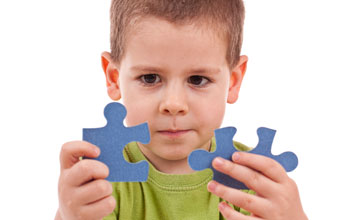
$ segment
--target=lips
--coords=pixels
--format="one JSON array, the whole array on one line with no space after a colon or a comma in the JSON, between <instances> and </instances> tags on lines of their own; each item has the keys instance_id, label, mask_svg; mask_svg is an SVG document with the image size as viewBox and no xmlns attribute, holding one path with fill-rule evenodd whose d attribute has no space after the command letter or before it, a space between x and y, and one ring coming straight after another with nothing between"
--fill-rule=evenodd
<instances>
[{"instance_id":1,"label":"lips","mask_svg":"<svg viewBox=\"0 0 350 220\"><path fill-rule=\"evenodd\" d=\"M167 136L173 138L180 137L186 134L190 131L190 129L184 130L175 130L169 129L171 130L165 130L157 131L162 135Z\"/></svg>"}]
</instances>

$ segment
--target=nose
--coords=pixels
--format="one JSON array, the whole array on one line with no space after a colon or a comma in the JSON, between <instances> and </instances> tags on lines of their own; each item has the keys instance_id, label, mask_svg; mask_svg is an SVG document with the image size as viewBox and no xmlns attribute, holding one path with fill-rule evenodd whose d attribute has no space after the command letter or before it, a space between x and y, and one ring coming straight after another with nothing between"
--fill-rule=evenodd
<instances>
[{"instance_id":1,"label":"nose","mask_svg":"<svg viewBox=\"0 0 350 220\"><path fill-rule=\"evenodd\" d=\"M179 85L177 86L173 86L166 89L165 94L163 94L163 97L159 107L159 111L163 114L171 115L175 116L176 115L183 115L187 114L189 108L187 102L186 92L184 88Z\"/></svg>"}]
</instances>

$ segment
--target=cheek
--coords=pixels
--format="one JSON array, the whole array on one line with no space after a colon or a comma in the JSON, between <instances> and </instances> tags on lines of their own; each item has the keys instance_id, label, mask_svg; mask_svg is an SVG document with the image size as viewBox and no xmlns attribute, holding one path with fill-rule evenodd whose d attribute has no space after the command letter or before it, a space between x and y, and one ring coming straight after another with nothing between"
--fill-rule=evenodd
<instances>
[{"instance_id":1,"label":"cheek","mask_svg":"<svg viewBox=\"0 0 350 220\"><path fill-rule=\"evenodd\" d=\"M125 93L129 95L123 98L123 103L125 106L127 110L127 115L125 121L127 126L134 126L147 122L152 119L157 105L150 98L144 98L146 97L138 94L127 93Z\"/></svg>"},{"instance_id":2,"label":"cheek","mask_svg":"<svg viewBox=\"0 0 350 220\"><path fill-rule=\"evenodd\" d=\"M136 91L135 86L133 86L133 82L130 82L130 80L124 77L120 77L121 82L121 86L120 88L121 90L122 102L125 107L127 111L127 114L125 120L126 126L130 127L133 126L146 122L148 117L147 109L147 104L144 99L144 98L145 97L140 94L141 93Z\"/></svg>"},{"instance_id":3,"label":"cheek","mask_svg":"<svg viewBox=\"0 0 350 220\"><path fill-rule=\"evenodd\" d=\"M207 103L201 105L200 109L197 109L197 111L195 114L199 123L199 126L204 127L211 129L215 129L220 127L224 117L225 111L226 103L222 101L222 98L217 97L213 97L213 98L201 103Z\"/></svg>"},{"instance_id":4,"label":"cheek","mask_svg":"<svg viewBox=\"0 0 350 220\"><path fill-rule=\"evenodd\" d=\"M127 115L125 119L126 125L130 127L131 126L135 126L139 124L147 122L150 118L150 113L148 108L141 102L139 102L135 100L133 103L124 102L123 104L124 104L127 110Z\"/></svg>"}]
</instances>

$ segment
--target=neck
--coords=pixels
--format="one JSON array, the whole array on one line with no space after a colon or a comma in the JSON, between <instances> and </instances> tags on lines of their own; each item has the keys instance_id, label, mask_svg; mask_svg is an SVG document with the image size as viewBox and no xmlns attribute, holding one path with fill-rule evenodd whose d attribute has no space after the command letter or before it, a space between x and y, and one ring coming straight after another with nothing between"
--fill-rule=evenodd
<instances>
[{"instance_id":1,"label":"neck","mask_svg":"<svg viewBox=\"0 0 350 220\"><path fill-rule=\"evenodd\" d=\"M169 174L189 174L195 172L195 171L191 169L188 163L187 158L188 157L178 160L166 160L161 158L155 157L151 157L153 156L149 154L140 147L141 152L142 152L149 162L153 163L152 164L158 171Z\"/></svg>"},{"instance_id":2,"label":"neck","mask_svg":"<svg viewBox=\"0 0 350 220\"><path fill-rule=\"evenodd\" d=\"M187 159L186 157L185 159L181 160L166 162L166 165L163 165L163 163L159 163L159 161L155 163L152 163L153 165L158 171L169 174L189 174L195 172L193 169L192 170L188 164Z\"/></svg>"},{"instance_id":3,"label":"neck","mask_svg":"<svg viewBox=\"0 0 350 220\"><path fill-rule=\"evenodd\" d=\"M148 148L144 146L140 143L138 143L139 148L148 161L152 163L152 164L158 171L169 174L188 174L196 172L189 166L188 161L188 157L180 158L172 160L162 158L162 157L158 156L151 152ZM205 149L210 151L211 141L210 141L201 149Z\"/></svg>"}]
</instances>

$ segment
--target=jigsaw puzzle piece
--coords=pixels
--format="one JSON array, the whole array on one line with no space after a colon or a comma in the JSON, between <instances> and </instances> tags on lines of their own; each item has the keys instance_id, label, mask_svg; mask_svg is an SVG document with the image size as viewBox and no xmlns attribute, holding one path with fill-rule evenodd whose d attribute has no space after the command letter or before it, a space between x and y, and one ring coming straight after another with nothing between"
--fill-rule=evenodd
<instances>
[{"instance_id":1,"label":"jigsaw puzzle piece","mask_svg":"<svg viewBox=\"0 0 350 220\"><path fill-rule=\"evenodd\" d=\"M193 170L200 171L209 168L213 171L213 178L214 180L223 184L227 186L239 189L243 189L247 187L242 183L234 179L227 175L220 172L213 168L212 164L212 160L216 157L221 157L225 159L230 160L233 153L237 151L233 146L233 138L236 133L236 128L232 127L225 127L227 128L215 129L216 149L214 152L210 152L201 149L193 151L189 156L188 161L189 164Z\"/></svg>"},{"instance_id":2,"label":"jigsaw puzzle piece","mask_svg":"<svg viewBox=\"0 0 350 220\"><path fill-rule=\"evenodd\" d=\"M83 140L87 141L99 147L101 152L98 158L93 158L104 163L109 167L109 176L105 179L112 182L143 182L148 179L149 165L147 161L141 161L137 163L130 163L124 160L123 152L124 146L133 141L138 141L145 144L150 141L150 136L147 123L132 127L126 127L123 125L123 121L126 115L126 109L122 104L115 102L114 103L110 103L105 107L104 112L105 118L107 119L107 123L105 127L97 128L83 128Z\"/></svg>"},{"instance_id":3,"label":"jigsaw puzzle piece","mask_svg":"<svg viewBox=\"0 0 350 220\"><path fill-rule=\"evenodd\" d=\"M218 182L230 187L238 189L249 189L246 185L239 181L234 179L233 178L218 171L212 167L212 160L216 157L221 157L230 160L233 153L238 151L233 145L233 138L236 132L236 128L232 127L228 127L215 130L215 136L217 148L215 152L209 152L201 149L193 151L189 156L188 162L192 169L199 171L208 168L212 169L213 173L213 179ZM287 172L291 171L297 167L298 160L295 154L291 152L285 152L280 155L276 156L272 155L271 150L272 143L276 132L277 131L262 127L257 130L259 141L258 146L249 152L251 153L263 155L271 158L277 161L284 167Z\"/></svg>"},{"instance_id":4,"label":"jigsaw puzzle piece","mask_svg":"<svg viewBox=\"0 0 350 220\"><path fill-rule=\"evenodd\" d=\"M285 152L279 155L273 155L271 152L272 145L276 131L268 128L267 128L262 127L258 128L257 133L259 138L259 142L257 146L253 150L249 151L250 153L262 155L266 156L275 160L281 164L287 172L289 172L293 170L297 167L298 163L298 159L296 155L292 152Z\"/></svg>"}]
</instances>

